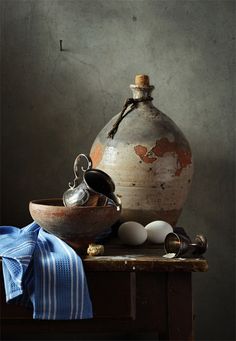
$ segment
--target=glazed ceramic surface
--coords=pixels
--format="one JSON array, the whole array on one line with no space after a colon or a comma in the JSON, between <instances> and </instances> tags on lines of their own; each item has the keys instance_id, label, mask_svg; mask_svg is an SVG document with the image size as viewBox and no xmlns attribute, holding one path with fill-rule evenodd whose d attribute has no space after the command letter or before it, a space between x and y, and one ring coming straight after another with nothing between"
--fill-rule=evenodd
<instances>
[{"instance_id":1,"label":"glazed ceramic surface","mask_svg":"<svg viewBox=\"0 0 236 341\"><path fill-rule=\"evenodd\" d=\"M107 172L112 178L116 186L116 194L121 198L122 204L122 216L123 220L134 220L146 224L155 220L163 220L169 222L172 226L176 225L190 188L193 172L193 161L190 146L184 135L174 122L170 118L155 107L151 101L137 103L136 107L120 122L117 132L112 139L107 135L117 120L119 114L113 117L101 131L96 138L91 148L90 155L94 166ZM150 96L154 87L145 84L144 86L140 85L129 85L133 93L133 98L145 98Z\"/></svg>"}]
</instances>

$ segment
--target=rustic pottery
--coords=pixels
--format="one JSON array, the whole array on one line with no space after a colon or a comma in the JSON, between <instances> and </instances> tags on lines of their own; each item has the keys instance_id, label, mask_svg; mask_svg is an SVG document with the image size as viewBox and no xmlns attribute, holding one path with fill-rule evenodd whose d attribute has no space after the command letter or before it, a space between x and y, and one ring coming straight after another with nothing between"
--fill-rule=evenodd
<instances>
[{"instance_id":1,"label":"rustic pottery","mask_svg":"<svg viewBox=\"0 0 236 341\"><path fill-rule=\"evenodd\" d=\"M133 98L127 100L121 113L113 117L100 132L93 143L90 154L94 166L108 173L116 184L116 193L122 200L122 220L133 220L146 224L155 220L163 220L175 226L180 215L191 185L193 170L193 161L190 146L183 133L172 120L153 105L151 96L154 86L149 85L149 77L145 75L138 75L135 79L135 84L130 86L133 93Z\"/></svg>"},{"instance_id":2,"label":"rustic pottery","mask_svg":"<svg viewBox=\"0 0 236 341\"><path fill-rule=\"evenodd\" d=\"M119 220L121 211L115 205L97 206L80 206L68 207L64 206L61 198L48 198L50 199L32 200L29 204L29 211L34 221L47 231L54 234L58 237L65 241L80 252L86 252L88 245L95 242L96 237L107 231L113 224Z\"/></svg>"}]
</instances>

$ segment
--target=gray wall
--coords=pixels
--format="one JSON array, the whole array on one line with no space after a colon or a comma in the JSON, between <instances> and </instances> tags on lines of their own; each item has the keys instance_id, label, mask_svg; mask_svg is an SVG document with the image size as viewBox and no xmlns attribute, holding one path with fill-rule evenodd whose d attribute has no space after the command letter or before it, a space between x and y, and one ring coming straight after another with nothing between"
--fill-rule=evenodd
<instances>
[{"instance_id":1,"label":"gray wall","mask_svg":"<svg viewBox=\"0 0 236 341\"><path fill-rule=\"evenodd\" d=\"M209 240L209 273L193 274L196 319L195 323L197 340L221 340L234 339L234 296L235 292L234 275L235 233L234 214L235 173L234 108L233 88L234 84L233 63L235 40L235 1L171 1L69 0L1 0L2 17L1 63L2 109L1 189L2 198L1 213L1 224L23 226L31 221L28 211L28 203L30 199L60 196L73 176L72 167L75 156L81 152L87 153L96 135L109 119L120 110L126 97L130 96L129 86L137 73L147 73L156 87L154 104L171 117L183 131L191 144L195 160L195 173L192 189L179 223L193 236L202 231ZM63 40L63 53L59 49L59 39Z\"/></svg>"}]
</instances>

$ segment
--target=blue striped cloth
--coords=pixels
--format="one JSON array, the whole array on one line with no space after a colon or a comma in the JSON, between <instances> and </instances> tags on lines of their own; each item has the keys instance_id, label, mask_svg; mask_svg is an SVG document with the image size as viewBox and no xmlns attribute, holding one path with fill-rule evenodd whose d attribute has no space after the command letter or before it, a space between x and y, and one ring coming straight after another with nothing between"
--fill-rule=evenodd
<instances>
[{"instance_id":1,"label":"blue striped cloth","mask_svg":"<svg viewBox=\"0 0 236 341\"><path fill-rule=\"evenodd\" d=\"M2 258L2 265L6 297L6 301L33 307L33 319L56 320L88 319L93 317L92 307L83 266L81 259L70 246L55 236L44 231L40 226L34 222L21 229L13 226L4 226L0 227L0 255Z\"/></svg>"}]
</instances>

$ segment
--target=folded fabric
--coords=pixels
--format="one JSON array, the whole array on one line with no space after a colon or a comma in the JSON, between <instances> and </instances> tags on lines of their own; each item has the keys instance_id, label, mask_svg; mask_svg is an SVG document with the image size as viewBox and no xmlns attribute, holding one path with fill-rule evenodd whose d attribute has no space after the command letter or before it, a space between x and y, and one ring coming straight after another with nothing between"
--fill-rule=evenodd
<instances>
[{"instance_id":1,"label":"folded fabric","mask_svg":"<svg viewBox=\"0 0 236 341\"><path fill-rule=\"evenodd\" d=\"M0 227L0 255L2 258L2 264L6 298L6 302L19 303L28 306L33 306L33 318L48 320L85 319L93 318L92 307L82 261L81 259L71 247L55 236L44 231L40 226L34 222L29 225L21 229L13 226L4 226Z\"/></svg>"}]
</instances>

